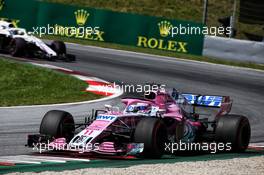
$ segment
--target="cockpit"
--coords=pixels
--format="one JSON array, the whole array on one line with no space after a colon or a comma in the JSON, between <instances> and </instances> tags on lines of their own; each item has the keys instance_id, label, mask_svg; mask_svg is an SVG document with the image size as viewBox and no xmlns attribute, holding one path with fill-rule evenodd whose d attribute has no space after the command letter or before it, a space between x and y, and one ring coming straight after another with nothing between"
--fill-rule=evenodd
<instances>
[{"instance_id":1,"label":"cockpit","mask_svg":"<svg viewBox=\"0 0 264 175\"><path fill-rule=\"evenodd\" d=\"M8 31L12 34L10 35L25 35L26 33L27 32L23 29L13 28L15 29L11 29Z\"/></svg>"},{"instance_id":2,"label":"cockpit","mask_svg":"<svg viewBox=\"0 0 264 175\"><path fill-rule=\"evenodd\" d=\"M147 103L141 102L136 102L132 104L131 104L126 107L125 112L130 113L150 113L151 111L151 105Z\"/></svg>"}]
</instances>

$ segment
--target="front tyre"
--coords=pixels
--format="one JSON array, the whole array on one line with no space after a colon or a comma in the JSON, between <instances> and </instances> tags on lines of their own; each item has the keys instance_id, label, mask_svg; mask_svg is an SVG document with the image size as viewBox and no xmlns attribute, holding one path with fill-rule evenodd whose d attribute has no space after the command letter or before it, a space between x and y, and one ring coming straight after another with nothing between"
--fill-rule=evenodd
<instances>
[{"instance_id":1,"label":"front tyre","mask_svg":"<svg viewBox=\"0 0 264 175\"><path fill-rule=\"evenodd\" d=\"M237 115L223 115L225 116L220 116L217 122L216 131L216 140L217 142L230 143L232 144L232 151L235 152L242 152L246 150L249 144L251 132L251 130L249 122L247 118L243 116Z\"/></svg>"},{"instance_id":2,"label":"front tyre","mask_svg":"<svg viewBox=\"0 0 264 175\"><path fill-rule=\"evenodd\" d=\"M40 129L40 134L41 134L56 138L64 137L68 142L74 135L75 128L74 124L74 120L71 114L65 111L55 110L51 110L45 114L41 122Z\"/></svg>"},{"instance_id":3,"label":"front tyre","mask_svg":"<svg viewBox=\"0 0 264 175\"><path fill-rule=\"evenodd\" d=\"M27 45L26 41L22 38L15 38L11 40L9 51L10 54L15 57L23 56L25 55L26 45Z\"/></svg>"},{"instance_id":4,"label":"front tyre","mask_svg":"<svg viewBox=\"0 0 264 175\"><path fill-rule=\"evenodd\" d=\"M142 155L143 157L148 158L160 158L163 154L165 150L165 144L167 140L167 132L166 127L162 120L161 120L157 118L145 118L140 120L136 127L134 135L134 142L137 143L144 143L144 149Z\"/></svg>"},{"instance_id":5,"label":"front tyre","mask_svg":"<svg viewBox=\"0 0 264 175\"><path fill-rule=\"evenodd\" d=\"M51 48L59 55L67 54L66 53L66 46L64 42L60 41L53 41L51 44Z\"/></svg>"}]
</instances>

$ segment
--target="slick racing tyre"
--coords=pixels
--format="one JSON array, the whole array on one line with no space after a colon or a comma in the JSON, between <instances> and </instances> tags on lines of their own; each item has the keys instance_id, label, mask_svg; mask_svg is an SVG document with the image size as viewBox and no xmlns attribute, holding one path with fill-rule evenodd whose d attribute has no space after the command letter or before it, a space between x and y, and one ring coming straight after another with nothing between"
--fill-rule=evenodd
<instances>
[{"instance_id":1,"label":"slick racing tyre","mask_svg":"<svg viewBox=\"0 0 264 175\"><path fill-rule=\"evenodd\" d=\"M59 55L67 54L66 53L66 47L64 43L65 42L59 41L53 41L51 44L51 48Z\"/></svg>"},{"instance_id":2,"label":"slick racing tyre","mask_svg":"<svg viewBox=\"0 0 264 175\"><path fill-rule=\"evenodd\" d=\"M161 120L157 118L145 118L140 120L136 127L134 135L134 142L137 143L144 143L144 148L143 152L141 156L145 157L146 158L160 158L163 154L165 150L165 144L167 140L167 132L166 127L162 120Z\"/></svg>"},{"instance_id":3,"label":"slick racing tyre","mask_svg":"<svg viewBox=\"0 0 264 175\"><path fill-rule=\"evenodd\" d=\"M10 44L9 53L13 56L17 56L15 57L22 56L25 54L26 45L27 45L26 41L22 38L16 38L12 39L12 40Z\"/></svg>"},{"instance_id":4,"label":"slick racing tyre","mask_svg":"<svg viewBox=\"0 0 264 175\"><path fill-rule=\"evenodd\" d=\"M74 120L71 114L67 112L63 111L56 110L52 110L48 112L47 112L43 118L41 122L40 129L40 134L41 134L56 138L64 137L68 142L74 135L75 128L74 124Z\"/></svg>"},{"instance_id":5,"label":"slick racing tyre","mask_svg":"<svg viewBox=\"0 0 264 175\"><path fill-rule=\"evenodd\" d=\"M225 116L220 116L217 122L216 129L216 141L218 142L227 143L231 143L232 151L235 152L242 152L246 150L248 146L250 140L251 130L249 122L247 118L243 116L235 115L223 115Z\"/></svg>"}]
</instances>

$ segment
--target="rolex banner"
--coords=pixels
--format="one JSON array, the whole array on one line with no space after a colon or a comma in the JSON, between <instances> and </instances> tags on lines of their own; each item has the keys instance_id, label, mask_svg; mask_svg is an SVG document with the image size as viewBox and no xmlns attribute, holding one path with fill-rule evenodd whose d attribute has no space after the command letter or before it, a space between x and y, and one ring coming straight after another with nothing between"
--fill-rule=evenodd
<instances>
[{"instance_id":1,"label":"rolex banner","mask_svg":"<svg viewBox=\"0 0 264 175\"><path fill-rule=\"evenodd\" d=\"M32 0L20 1L22 0L7 0L1 1L0 8L0 17L5 20L8 19L12 21L15 26L24 28L36 34L42 30L49 34L66 37L103 42L107 42L133 46L137 47L164 50L174 52L201 55L202 52L204 36L201 34L183 34L171 35L171 29L177 27L177 32L186 32L190 27L203 28L202 24L193 22L174 20L156 17L125 13L122 13L104 10L59 4L45 2ZM97 31L95 32L84 33L80 31L86 28ZM78 29L73 33L73 27Z\"/></svg>"}]
</instances>

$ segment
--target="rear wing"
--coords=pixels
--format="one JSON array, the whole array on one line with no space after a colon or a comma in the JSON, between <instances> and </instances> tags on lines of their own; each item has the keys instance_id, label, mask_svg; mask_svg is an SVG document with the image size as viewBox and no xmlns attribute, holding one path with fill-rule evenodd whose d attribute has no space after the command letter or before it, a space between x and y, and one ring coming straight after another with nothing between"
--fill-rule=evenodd
<instances>
[{"instance_id":1,"label":"rear wing","mask_svg":"<svg viewBox=\"0 0 264 175\"><path fill-rule=\"evenodd\" d=\"M223 115L229 113L231 110L232 105L232 101L229 96L225 96L209 95L201 95L197 94L183 93L182 96L184 96L188 103L194 106L209 107L220 108L218 115Z\"/></svg>"},{"instance_id":2,"label":"rear wing","mask_svg":"<svg viewBox=\"0 0 264 175\"><path fill-rule=\"evenodd\" d=\"M214 107L221 107L222 102L225 97L223 96L218 96L204 95L200 95L190 94L184 93L186 94L181 94L185 97L189 104L191 104L197 106Z\"/></svg>"}]
</instances>

